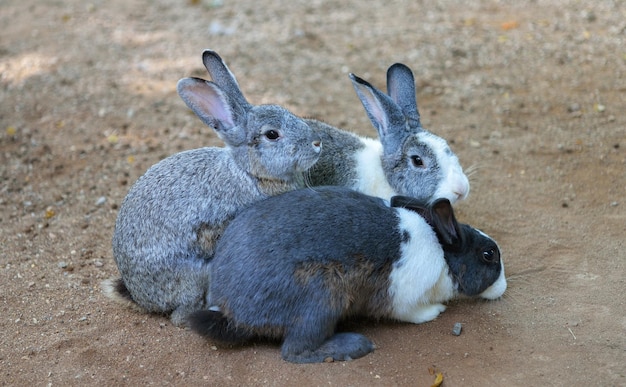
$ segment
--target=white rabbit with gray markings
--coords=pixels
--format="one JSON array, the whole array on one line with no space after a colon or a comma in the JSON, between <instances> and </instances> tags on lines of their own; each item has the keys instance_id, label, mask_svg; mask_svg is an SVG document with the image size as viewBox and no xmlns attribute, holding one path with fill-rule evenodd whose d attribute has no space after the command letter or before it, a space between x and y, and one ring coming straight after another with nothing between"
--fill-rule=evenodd
<instances>
[{"instance_id":1,"label":"white rabbit with gray markings","mask_svg":"<svg viewBox=\"0 0 626 387\"><path fill-rule=\"evenodd\" d=\"M203 57L205 65L212 68L216 63L227 72L232 82L219 84L196 78L183 78L178 83L177 88L181 97L203 122L212 127L226 144L225 148L207 147L177 153L152 166L130 189L119 210L112 241L114 258L122 278L105 282L105 289L114 299L123 300L148 312L171 314L172 323L182 325L188 314L205 306L204 292L208 284L208 261L212 256L215 243L230 220L243 208L266 197L305 186L304 173L319 159L321 148L320 136L305 122L278 105L250 105L219 55L212 51L205 51Z\"/></svg>"},{"instance_id":2,"label":"white rabbit with gray markings","mask_svg":"<svg viewBox=\"0 0 626 387\"><path fill-rule=\"evenodd\" d=\"M424 206L412 198L397 195L391 199L391 207L382 199L364 195L344 187L318 187L288 192L256 203L240 213L229 225L217 245L211 268L212 279L206 290L208 309L193 313L189 318L192 329L208 338L233 343L242 343L258 338L282 339L282 355L285 360L301 363L356 359L374 350L372 342L360 333L335 333L339 321L356 315L418 323L434 320L446 307L442 304L460 294L492 300L502 296L507 286L499 248L495 241L477 229L456 221L451 204L446 198Z\"/></svg>"}]
</instances>

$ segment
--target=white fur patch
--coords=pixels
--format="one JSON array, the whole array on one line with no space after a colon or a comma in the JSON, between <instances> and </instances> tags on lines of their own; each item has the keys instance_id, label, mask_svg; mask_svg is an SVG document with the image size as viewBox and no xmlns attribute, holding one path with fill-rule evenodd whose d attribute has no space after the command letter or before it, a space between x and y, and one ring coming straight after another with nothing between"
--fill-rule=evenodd
<instances>
[{"instance_id":1,"label":"white fur patch","mask_svg":"<svg viewBox=\"0 0 626 387\"><path fill-rule=\"evenodd\" d=\"M428 132L423 132L418 134L420 141L429 145L435 154L441 169L445 174L432 199L441 198L447 198L451 203L455 203L458 199L465 199L469 194L470 187L468 178L464 173L457 157L450 149L446 141L439 137Z\"/></svg>"},{"instance_id":2,"label":"white fur patch","mask_svg":"<svg viewBox=\"0 0 626 387\"><path fill-rule=\"evenodd\" d=\"M482 298L493 300L501 297L505 292L507 287L507 283L505 275L504 266L501 259L501 270L499 278L489 287L485 290L479 295Z\"/></svg>"},{"instance_id":3,"label":"white fur patch","mask_svg":"<svg viewBox=\"0 0 626 387\"><path fill-rule=\"evenodd\" d=\"M417 323L429 321L437 317L446 308L439 303L452 299L456 294L453 282L448 272L448 268L443 255L443 251L433 230L418 214L402 208L397 209L400 220L399 227L401 232L409 232L410 240L401 246L401 259L395 263L390 276L390 286L389 291L392 301L392 317L402 321Z\"/></svg>"},{"instance_id":4,"label":"white fur patch","mask_svg":"<svg viewBox=\"0 0 626 387\"><path fill-rule=\"evenodd\" d=\"M366 147L355 154L357 178L357 180L352 188L365 194L378 197L389 200L393 196L397 194L387 181L382 167L381 158L383 150L380 141L363 137L359 137Z\"/></svg>"}]
</instances>

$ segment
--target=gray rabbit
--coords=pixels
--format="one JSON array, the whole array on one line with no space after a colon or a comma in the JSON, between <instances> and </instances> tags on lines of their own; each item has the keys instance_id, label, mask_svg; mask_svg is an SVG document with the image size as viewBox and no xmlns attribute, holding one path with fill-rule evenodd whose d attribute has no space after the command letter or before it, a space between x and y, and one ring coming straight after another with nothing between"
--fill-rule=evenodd
<instances>
[{"instance_id":1,"label":"gray rabbit","mask_svg":"<svg viewBox=\"0 0 626 387\"><path fill-rule=\"evenodd\" d=\"M319 161L309 170L310 183L314 186L330 185L348 187L367 194L387 199L395 195L407 195L423 202L445 197L452 202L466 198L469 193L469 182L457 158L445 140L422 128L416 100L415 80L411 69L399 62L389 67L387 74L388 95L380 91L364 80L352 74L350 78L370 120L378 132L379 140L362 137L313 119L306 119L307 124L318 132L324 145ZM225 88L234 88L237 82L221 61L204 62L213 82Z\"/></svg>"},{"instance_id":2,"label":"gray rabbit","mask_svg":"<svg viewBox=\"0 0 626 387\"><path fill-rule=\"evenodd\" d=\"M151 167L130 189L119 210L112 241L114 258L122 278L105 283L105 288L113 298L122 298L146 311L169 314L174 324L181 325L190 312L205 307L204 292L208 285L208 261L212 256L215 243L228 223L240 210L261 199L304 186L304 173L318 160L321 149L320 137L305 122L278 105L251 105L244 97L235 79L217 53L205 50L203 60L208 69L220 65L230 82L212 82L196 78L184 78L179 81L177 87L180 96L202 121L214 129L227 146L223 148L203 148L186 151L170 156Z\"/></svg>"},{"instance_id":3,"label":"gray rabbit","mask_svg":"<svg viewBox=\"0 0 626 387\"><path fill-rule=\"evenodd\" d=\"M301 363L356 359L374 350L372 342L360 333L335 333L337 323L351 316L386 318L415 323L430 321L445 309L444 303L460 294L488 299L500 298L507 286L499 248L493 239L476 229L456 221L451 204L447 199L439 199L426 207L410 197L394 196L390 203L343 187L318 187L288 192L256 203L241 212L229 225L217 245L210 272L212 279L207 289L207 309L189 315L192 329L209 338L232 343L242 343L258 338L282 339L282 355L285 360Z\"/></svg>"}]
</instances>

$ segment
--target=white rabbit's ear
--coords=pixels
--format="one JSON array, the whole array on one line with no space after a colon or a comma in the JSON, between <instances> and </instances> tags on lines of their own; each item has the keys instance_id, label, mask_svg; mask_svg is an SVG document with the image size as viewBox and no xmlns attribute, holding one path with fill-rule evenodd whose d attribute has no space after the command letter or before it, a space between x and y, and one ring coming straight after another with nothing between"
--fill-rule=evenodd
<instances>
[{"instance_id":1,"label":"white rabbit's ear","mask_svg":"<svg viewBox=\"0 0 626 387\"><path fill-rule=\"evenodd\" d=\"M182 78L177 85L177 89L180 96L190 109L206 124L215 129L218 135L228 144L232 146L236 146L240 145L246 141L246 136L244 128L238 120L246 115L245 107L235 103L216 85L211 82L197 78Z\"/></svg>"},{"instance_id":2,"label":"white rabbit's ear","mask_svg":"<svg viewBox=\"0 0 626 387\"><path fill-rule=\"evenodd\" d=\"M374 87L366 81L353 74L348 74L351 80L356 92L364 107L369 118L373 125L377 130L385 152L394 152L398 150L402 143L409 133L404 114L398 105L387 95Z\"/></svg>"},{"instance_id":3,"label":"white rabbit's ear","mask_svg":"<svg viewBox=\"0 0 626 387\"><path fill-rule=\"evenodd\" d=\"M234 75L227 66L223 60L215 51L209 50L205 50L202 55L203 63L209 74L213 82L221 88L230 98L235 100L239 105L247 105L248 103L243 94Z\"/></svg>"},{"instance_id":4,"label":"white rabbit's ear","mask_svg":"<svg viewBox=\"0 0 626 387\"><path fill-rule=\"evenodd\" d=\"M399 63L395 63L387 70L387 90L389 95L394 102L399 105L408 122L410 128L416 131L422 131L420 116L417 105L416 96L415 83L413 74L410 68L403 64Z\"/></svg>"}]
</instances>

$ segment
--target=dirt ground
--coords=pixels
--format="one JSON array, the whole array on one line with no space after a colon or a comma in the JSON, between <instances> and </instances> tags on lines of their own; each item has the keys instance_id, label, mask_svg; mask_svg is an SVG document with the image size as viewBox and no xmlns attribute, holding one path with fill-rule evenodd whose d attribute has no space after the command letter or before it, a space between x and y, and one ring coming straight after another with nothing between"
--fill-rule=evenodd
<instances>
[{"instance_id":1,"label":"dirt ground","mask_svg":"<svg viewBox=\"0 0 626 387\"><path fill-rule=\"evenodd\" d=\"M626 386L626 16L626 6L622 1L560 0L458 2L451 0L390 2L261 0L140 1L136 0L0 0L0 194L0 385L230 385L431 386L438 371L444 374L443 386ZM448 140L471 177L471 196L456 206L459 219L485 230L500 243L510 284L504 298L495 302L454 301L437 320L421 325L363 321L351 324L375 342L378 350L360 360L300 366L281 361L278 345L262 344L233 349L207 341L188 330L173 327L167 318L136 313L111 302L101 293L100 282L118 274L111 252L111 238L118 208L131 184L151 165L174 152L201 146L222 146L217 136L191 113L174 91L177 80L186 76L207 76L200 59L203 48L213 48L227 61L251 103L280 103L299 115L311 116L364 135L376 136L346 76L352 71L384 90L386 68L395 62L406 63L415 73L423 126ZM464 323L461 336L450 334L455 321Z\"/></svg>"}]
</instances>

